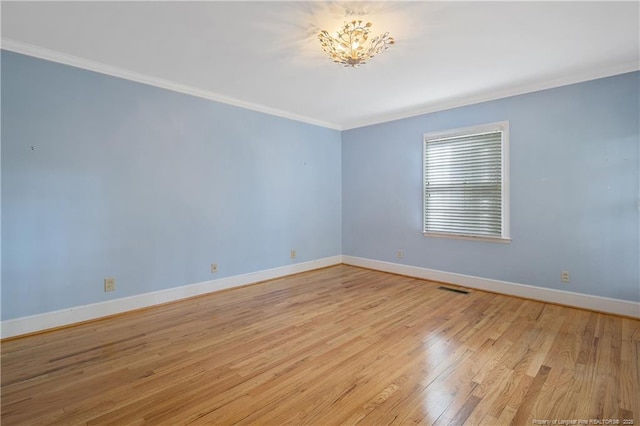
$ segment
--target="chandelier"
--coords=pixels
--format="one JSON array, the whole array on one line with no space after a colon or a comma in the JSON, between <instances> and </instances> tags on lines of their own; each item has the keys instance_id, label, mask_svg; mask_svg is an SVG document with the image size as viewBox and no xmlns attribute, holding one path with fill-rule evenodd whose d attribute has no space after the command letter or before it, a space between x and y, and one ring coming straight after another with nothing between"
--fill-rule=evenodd
<instances>
[{"instance_id":1,"label":"chandelier","mask_svg":"<svg viewBox=\"0 0 640 426\"><path fill-rule=\"evenodd\" d=\"M331 36L326 30L322 30L318 36L322 48L334 62L342 64L346 67L356 67L365 63L379 53L395 43L393 39L388 32L375 37L367 44L368 38L372 24L368 22L364 25L362 21L354 21L350 22L345 22L341 31L337 32L335 37Z\"/></svg>"}]
</instances>

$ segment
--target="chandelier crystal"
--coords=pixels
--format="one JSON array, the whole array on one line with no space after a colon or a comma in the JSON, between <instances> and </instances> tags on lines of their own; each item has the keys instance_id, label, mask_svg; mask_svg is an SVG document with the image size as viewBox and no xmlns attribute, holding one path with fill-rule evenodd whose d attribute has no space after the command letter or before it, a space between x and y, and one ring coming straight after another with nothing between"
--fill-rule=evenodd
<instances>
[{"instance_id":1,"label":"chandelier crystal","mask_svg":"<svg viewBox=\"0 0 640 426\"><path fill-rule=\"evenodd\" d=\"M322 48L334 62L342 64L346 67L356 67L365 63L379 53L395 43L394 39L387 32L374 38L367 44L367 42L372 24L368 22L364 25L362 21L355 21L349 22L345 22L341 31L337 32L335 37L331 36L326 30L322 30L318 36Z\"/></svg>"}]
</instances>

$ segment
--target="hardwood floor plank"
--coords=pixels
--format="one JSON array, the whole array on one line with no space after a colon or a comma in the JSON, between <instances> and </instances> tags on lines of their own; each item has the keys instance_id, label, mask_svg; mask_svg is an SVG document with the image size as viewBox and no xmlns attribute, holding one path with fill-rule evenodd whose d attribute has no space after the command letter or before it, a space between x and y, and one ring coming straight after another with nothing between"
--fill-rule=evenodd
<instances>
[{"instance_id":1,"label":"hardwood floor plank","mask_svg":"<svg viewBox=\"0 0 640 426\"><path fill-rule=\"evenodd\" d=\"M152 424L156 425L223 424L367 425L376 424L531 424L534 419L627 419L639 424L640 402L640 321L472 290L466 295L439 290L441 284L343 265L328 268L194 298L37 335L2 342L0 388L2 425L75 424Z\"/></svg>"},{"instance_id":2,"label":"hardwood floor plank","mask_svg":"<svg viewBox=\"0 0 640 426\"><path fill-rule=\"evenodd\" d=\"M543 388L544 384L548 377L551 368L543 365L539 369L538 373L534 378L525 396L523 401L519 406L512 423L519 424L531 424L533 419L532 410Z\"/></svg>"}]
</instances>

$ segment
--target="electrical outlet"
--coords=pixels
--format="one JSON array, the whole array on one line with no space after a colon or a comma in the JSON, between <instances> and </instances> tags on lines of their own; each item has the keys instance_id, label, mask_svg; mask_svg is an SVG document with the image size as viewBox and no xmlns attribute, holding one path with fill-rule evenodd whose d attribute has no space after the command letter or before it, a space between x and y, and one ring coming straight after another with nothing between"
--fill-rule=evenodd
<instances>
[{"instance_id":1,"label":"electrical outlet","mask_svg":"<svg viewBox=\"0 0 640 426\"><path fill-rule=\"evenodd\" d=\"M295 259L296 257L296 250L292 249L291 249L290 253L290 257L291 259Z\"/></svg>"},{"instance_id":2,"label":"electrical outlet","mask_svg":"<svg viewBox=\"0 0 640 426\"><path fill-rule=\"evenodd\" d=\"M104 291L106 292L115 291L115 278L105 278L104 281Z\"/></svg>"},{"instance_id":3,"label":"electrical outlet","mask_svg":"<svg viewBox=\"0 0 640 426\"><path fill-rule=\"evenodd\" d=\"M561 271L561 281L564 283L569 283L570 281L570 276L569 271Z\"/></svg>"},{"instance_id":4,"label":"electrical outlet","mask_svg":"<svg viewBox=\"0 0 640 426\"><path fill-rule=\"evenodd\" d=\"M404 257L403 251L402 250L398 250L397 253L397 258L401 259L402 258Z\"/></svg>"},{"instance_id":5,"label":"electrical outlet","mask_svg":"<svg viewBox=\"0 0 640 426\"><path fill-rule=\"evenodd\" d=\"M216 273L218 269L218 265L216 263L212 263L210 266L211 273Z\"/></svg>"}]
</instances>

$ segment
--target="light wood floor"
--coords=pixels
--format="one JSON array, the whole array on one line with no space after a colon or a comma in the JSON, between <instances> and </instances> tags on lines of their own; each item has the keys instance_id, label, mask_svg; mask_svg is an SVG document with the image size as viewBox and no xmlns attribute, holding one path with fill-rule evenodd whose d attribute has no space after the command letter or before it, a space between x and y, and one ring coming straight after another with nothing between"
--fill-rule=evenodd
<instances>
[{"instance_id":1,"label":"light wood floor","mask_svg":"<svg viewBox=\"0 0 640 426\"><path fill-rule=\"evenodd\" d=\"M505 424L532 425L537 420L607 421L640 425L640 321L475 291L466 296L437 289L439 284L342 265L243 288L231 290L60 330L2 343L1 399L2 425L73 424L314 424Z\"/></svg>"}]
</instances>

